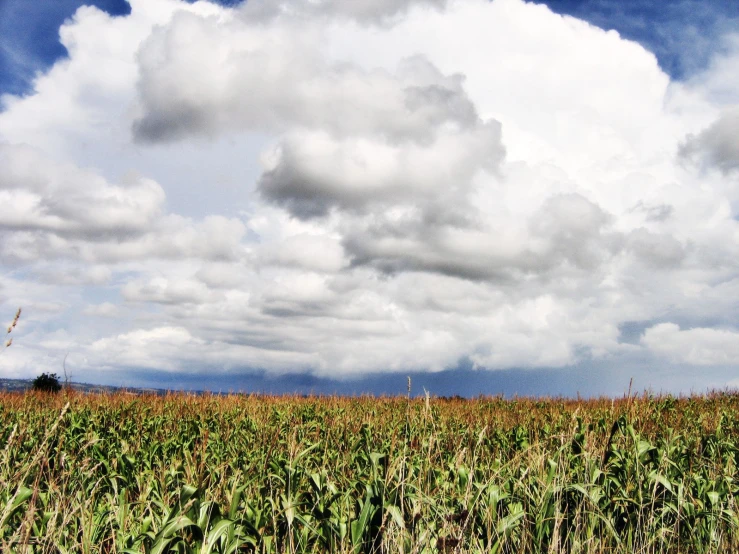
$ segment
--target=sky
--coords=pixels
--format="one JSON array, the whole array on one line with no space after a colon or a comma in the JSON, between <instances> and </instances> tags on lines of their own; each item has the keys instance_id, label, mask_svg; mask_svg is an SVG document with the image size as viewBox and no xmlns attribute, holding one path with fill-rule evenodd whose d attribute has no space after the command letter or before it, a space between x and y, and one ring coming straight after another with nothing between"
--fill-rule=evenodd
<instances>
[{"instance_id":1,"label":"sky","mask_svg":"<svg viewBox=\"0 0 739 554\"><path fill-rule=\"evenodd\" d=\"M42 0L0 0L0 315L11 322L18 306L23 310L10 347L0 352L0 377L27 378L65 368L76 382L195 390L402 395L410 375L414 393L439 395L621 395L629 388L682 395L739 386L739 4L732 0L622 1L422 0L249 0L245 3L172 0Z\"/></svg>"}]
</instances>

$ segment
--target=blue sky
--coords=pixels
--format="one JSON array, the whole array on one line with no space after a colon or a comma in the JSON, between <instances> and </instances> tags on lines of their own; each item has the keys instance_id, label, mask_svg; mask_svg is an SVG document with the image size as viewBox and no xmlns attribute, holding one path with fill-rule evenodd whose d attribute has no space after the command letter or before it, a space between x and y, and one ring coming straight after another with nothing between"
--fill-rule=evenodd
<instances>
[{"instance_id":1,"label":"blue sky","mask_svg":"<svg viewBox=\"0 0 739 554\"><path fill-rule=\"evenodd\" d=\"M0 33L1 39L0 62L0 93L24 94L28 92L35 73L49 68L58 58L66 56L67 52L60 42L58 34L59 28L64 21L72 16L78 7L87 3L74 0L42 0L38 2L28 2L21 0L4 0L0 4ZM105 0L88 3L115 15L123 15L130 12L130 6L123 0Z\"/></svg>"},{"instance_id":2,"label":"blue sky","mask_svg":"<svg viewBox=\"0 0 739 554\"><path fill-rule=\"evenodd\" d=\"M13 344L0 358L0 375L29 378L44 370L59 372L63 358L76 380L120 385L331 393L403 393L405 375L434 394L618 395L628 387L684 393L739 385L739 114L739 4L730 0L657 2L594 0L529 3L519 0L381 0L366 2L287 0L213 4L172 0L0 1L0 309L10 318L23 305Z\"/></svg>"}]
</instances>

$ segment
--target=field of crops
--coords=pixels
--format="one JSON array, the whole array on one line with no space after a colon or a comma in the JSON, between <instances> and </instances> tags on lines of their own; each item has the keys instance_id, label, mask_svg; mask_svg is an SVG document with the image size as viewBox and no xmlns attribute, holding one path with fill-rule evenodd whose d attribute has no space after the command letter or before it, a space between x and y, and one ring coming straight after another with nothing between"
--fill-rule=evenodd
<instances>
[{"instance_id":1,"label":"field of crops","mask_svg":"<svg viewBox=\"0 0 739 554\"><path fill-rule=\"evenodd\" d=\"M690 553L738 551L739 396L724 393L694 398L648 397L581 401L484 398L473 400L214 396L53 395L0 393L0 551L5 552L375 552L612 553L670 552Z\"/></svg>"}]
</instances>

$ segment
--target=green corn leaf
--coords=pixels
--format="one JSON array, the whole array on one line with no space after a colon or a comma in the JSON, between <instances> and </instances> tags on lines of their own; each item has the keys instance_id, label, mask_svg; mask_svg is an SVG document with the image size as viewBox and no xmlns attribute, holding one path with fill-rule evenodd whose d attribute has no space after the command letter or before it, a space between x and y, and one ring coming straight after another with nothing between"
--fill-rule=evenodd
<instances>
[{"instance_id":1,"label":"green corn leaf","mask_svg":"<svg viewBox=\"0 0 739 554\"><path fill-rule=\"evenodd\" d=\"M222 519L213 526L208 532L202 549L200 554L210 554L212 551L216 543L223 538L227 538L229 534L234 531L235 527L234 522L226 519Z\"/></svg>"}]
</instances>

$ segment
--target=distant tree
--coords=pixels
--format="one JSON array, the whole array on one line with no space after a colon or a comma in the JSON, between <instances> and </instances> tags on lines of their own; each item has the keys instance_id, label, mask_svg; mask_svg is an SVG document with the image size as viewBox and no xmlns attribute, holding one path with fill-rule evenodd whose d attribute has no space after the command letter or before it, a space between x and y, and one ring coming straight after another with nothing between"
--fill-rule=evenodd
<instances>
[{"instance_id":1,"label":"distant tree","mask_svg":"<svg viewBox=\"0 0 739 554\"><path fill-rule=\"evenodd\" d=\"M35 378L32 384L32 390L56 393L60 391L62 387L59 381L58 375L54 373L52 374L44 373Z\"/></svg>"}]
</instances>

